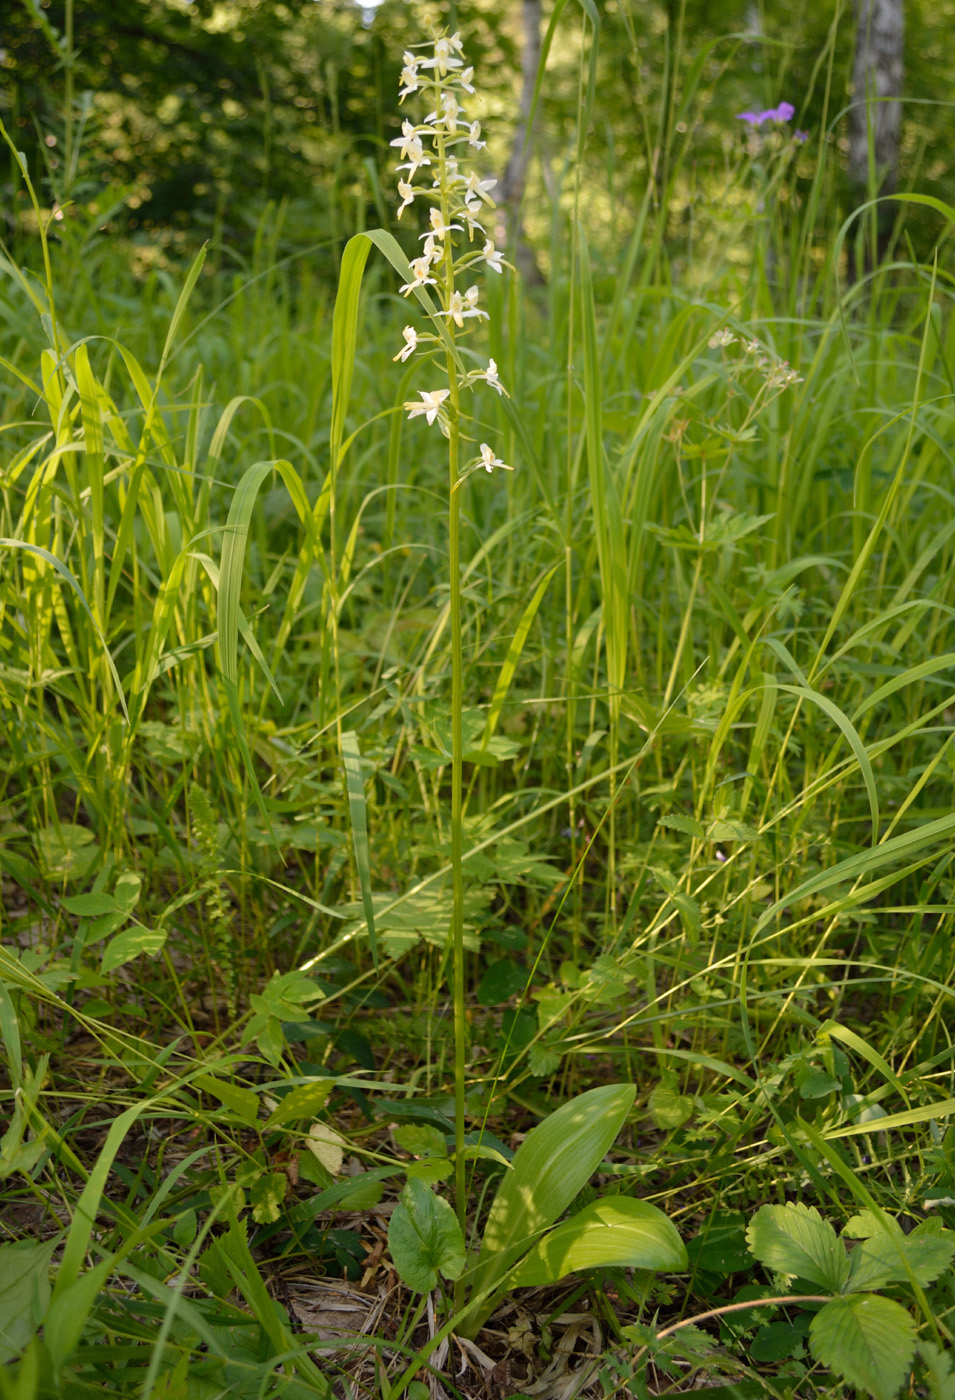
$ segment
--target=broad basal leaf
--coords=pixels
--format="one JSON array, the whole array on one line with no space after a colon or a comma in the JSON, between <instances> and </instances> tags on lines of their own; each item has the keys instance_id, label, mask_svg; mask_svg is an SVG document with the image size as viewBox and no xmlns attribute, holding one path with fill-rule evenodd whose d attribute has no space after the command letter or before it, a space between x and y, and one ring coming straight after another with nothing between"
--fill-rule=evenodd
<instances>
[{"instance_id":1,"label":"broad basal leaf","mask_svg":"<svg viewBox=\"0 0 955 1400\"><path fill-rule=\"evenodd\" d=\"M817 1314L810 1327L810 1346L814 1356L847 1382L879 1400L894 1400L905 1379L913 1360L915 1345L915 1326L913 1320L901 1305L891 1299L865 1294L831 1299Z\"/></svg>"},{"instance_id":2,"label":"broad basal leaf","mask_svg":"<svg viewBox=\"0 0 955 1400\"><path fill-rule=\"evenodd\" d=\"M555 1111L529 1133L518 1150L492 1204L477 1265L472 1279L472 1294L488 1294L518 1260L523 1249L531 1249L539 1235L564 1212L595 1171L623 1125L636 1093L633 1085L605 1085L583 1093ZM474 1336L492 1304L486 1302L478 1306L458 1330L461 1335Z\"/></svg>"},{"instance_id":3,"label":"broad basal leaf","mask_svg":"<svg viewBox=\"0 0 955 1400\"><path fill-rule=\"evenodd\" d=\"M676 1228L658 1208L635 1199L619 1196L597 1201L563 1222L537 1242L509 1279L510 1286L540 1286L554 1283L569 1273L600 1267L630 1267L651 1270L679 1271L687 1267L687 1253Z\"/></svg>"},{"instance_id":4,"label":"broad basal leaf","mask_svg":"<svg viewBox=\"0 0 955 1400\"><path fill-rule=\"evenodd\" d=\"M464 1242L456 1216L448 1203L437 1196L419 1180L411 1178L392 1214L388 1235L389 1250L397 1271L407 1286L417 1292L428 1293L436 1286L438 1273L449 1279L458 1279L465 1265Z\"/></svg>"},{"instance_id":5,"label":"broad basal leaf","mask_svg":"<svg viewBox=\"0 0 955 1400\"><path fill-rule=\"evenodd\" d=\"M747 1230L747 1238L751 1252L767 1269L796 1276L833 1292L840 1292L848 1277L849 1265L844 1246L837 1237L832 1227L815 1208L798 1203L782 1205L765 1205L758 1210Z\"/></svg>"}]
</instances>

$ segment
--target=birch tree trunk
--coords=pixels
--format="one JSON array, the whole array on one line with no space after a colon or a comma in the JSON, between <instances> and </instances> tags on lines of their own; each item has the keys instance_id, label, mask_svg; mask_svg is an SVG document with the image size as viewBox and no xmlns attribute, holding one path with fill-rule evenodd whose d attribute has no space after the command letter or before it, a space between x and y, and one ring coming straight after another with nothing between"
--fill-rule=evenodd
<instances>
[{"instance_id":1,"label":"birch tree trunk","mask_svg":"<svg viewBox=\"0 0 955 1400\"><path fill-rule=\"evenodd\" d=\"M856 0L857 38L853 75L854 99L849 118L849 177L858 198L894 192L897 180L903 70L904 0ZM873 166L870 170L870 139Z\"/></svg>"},{"instance_id":2,"label":"birch tree trunk","mask_svg":"<svg viewBox=\"0 0 955 1400\"><path fill-rule=\"evenodd\" d=\"M524 241L521 209L530 151L530 119L534 89L541 52L541 34L542 0L523 0L522 9L523 42L522 47L522 86L519 119L510 156L501 181L500 217L502 242L512 238L515 262L526 278L539 283L541 276L532 252Z\"/></svg>"}]
</instances>

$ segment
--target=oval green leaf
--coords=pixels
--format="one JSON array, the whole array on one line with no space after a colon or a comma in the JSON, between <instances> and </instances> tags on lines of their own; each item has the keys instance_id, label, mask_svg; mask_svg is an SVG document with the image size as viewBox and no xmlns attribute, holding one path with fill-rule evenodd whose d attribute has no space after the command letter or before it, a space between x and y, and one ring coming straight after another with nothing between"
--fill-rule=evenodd
<instances>
[{"instance_id":1,"label":"oval green leaf","mask_svg":"<svg viewBox=\"0 0 955 1400\"><path fill-rule=\"evenodd\" d=\"M539 1241L511 1275L510 1286L541 1286L554 1283L568 1274L587 1269L607 1267L630 1267L651 1270L682 1271L688 1266L686 1249L674 1225L658 1208L630 1197L612 1197L595 1202L559 1225Z\"/></svg>"}]
</instances>

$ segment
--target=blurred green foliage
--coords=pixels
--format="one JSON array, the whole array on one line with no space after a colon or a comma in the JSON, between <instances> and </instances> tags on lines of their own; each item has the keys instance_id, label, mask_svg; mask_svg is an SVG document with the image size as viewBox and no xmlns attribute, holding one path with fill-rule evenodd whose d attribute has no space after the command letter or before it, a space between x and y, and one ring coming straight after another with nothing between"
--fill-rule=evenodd
<instances>
[{"instance_id":1,"label":"blurred green foliage","mask_svg":"<svg viewBox=\"0 0 955 1400\"><path fill-rule=\"evenodd\" d=\"M400 119L396 85L402 50L418 38L429 13L461 27L483 78L483 98L498 138L491 162L503 168L518 121L522 6L514 0L477 0L464 6L388 0L367 11L352 0L8 0L0 44L0 115L52 202L68 203L137 240L187 253L210 235L240 252L249 245L268 201L285 204L284 237L294 246L339 239L356 223L391 221L377 185ZM589 169L599 183L593 215L609 239L624 233L651 171L663 186L659 151L684 162L671 232L689 231L698 201L717 198L734 148L746 138L735 113L789 99L797 109L793 125L811 133L807 157L819 140L844 147L855 21L848 0L783 5L779 0L601 0L596 96L590 112ZM953 1L906 0L906 95L900 188L912 187L955 202L952 48ZM561 17L542 90L531 182L561 184L574 142L580 44L593 40L583 6L568 5ZM0 217L10 237L18 230L26 199L11 156L0 164ZM926 214L926 241L908 216L916 244L937 238L937 219ZM838 193L843 214L852 206L845 187Z\"/></svg>"}]
</instances>

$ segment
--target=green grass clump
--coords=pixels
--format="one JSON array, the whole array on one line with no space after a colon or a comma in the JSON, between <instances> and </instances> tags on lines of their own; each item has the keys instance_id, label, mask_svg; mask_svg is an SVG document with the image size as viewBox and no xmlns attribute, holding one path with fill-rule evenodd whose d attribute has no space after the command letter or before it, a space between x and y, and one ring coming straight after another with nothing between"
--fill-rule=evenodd
<instances>
[{"instance_id":1,"label":"green grass clump","mask_svg":"<svg viewBox=\"0 0 955 1400\"><path fill-rule=\"evenodd\" d=\"M828 143L795 145L782 128L735 157L728 188L749 191L735 223L715 214L689 251L667 216L686 188L682 148L671 146L665 186L641 194L627 243L612 243L586 219L588 74L582 48L577 154L568 185L525 219L547 278L486 277L487 328L447 349L449 376L495 363L511 398L475 394L465 432L516 469L462 482L457 422L445 442L402 410L433 382L395 356L408 313L382 249L403 267L402 250L383 232L347 247L337 290L271 254L267 213L250 277L237 285L198 258L172 283L48 229L48 212L23 171L40 233L22 263L3 257L0 462L0 1029L6 1054L0 1396L425 1396L429 1374L469 1394L494 1362L508 1395L567 1365L587 1395L683 1390L705 1375L727 1395L948 1394L955 1181L952 1060L955 515L951 476L955 341L947 251L927 264L897 254L851 284ZM558 1108L583 1094L603 1124L574 1128L600 1150L554 1211L537 1198ZM687 1244L686 1269L620 1255L561 1270L608 1223L636 1234L663 1212ZM520 1248L518 1310L477 1317L502 1280L506 1250Z\"/></svg>"}]
</instances>

